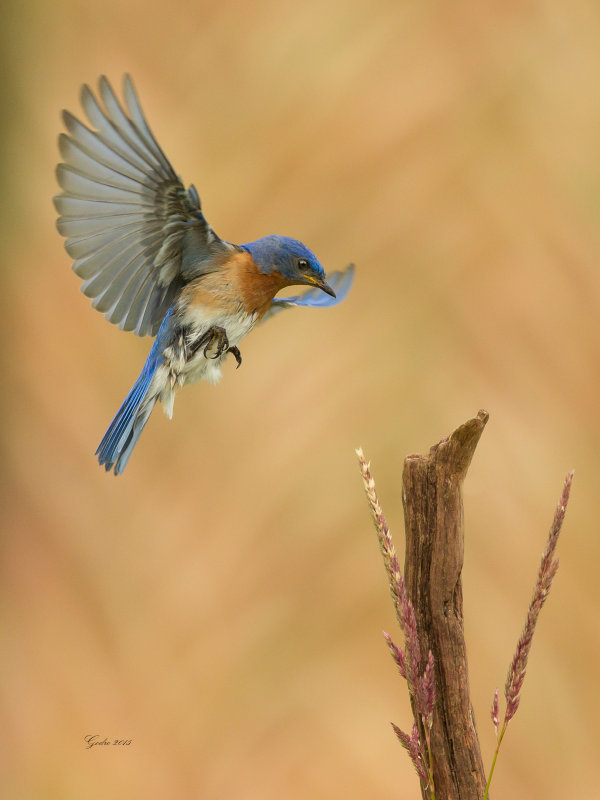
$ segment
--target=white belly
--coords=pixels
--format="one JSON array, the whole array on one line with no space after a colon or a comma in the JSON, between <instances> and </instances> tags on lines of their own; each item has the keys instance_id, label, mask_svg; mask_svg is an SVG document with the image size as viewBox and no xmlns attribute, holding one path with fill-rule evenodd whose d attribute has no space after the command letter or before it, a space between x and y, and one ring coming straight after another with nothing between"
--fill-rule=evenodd
<instances>
[{"instance_id":1,"label":"white belly","mask_svg":"<svg viewBox=\"0 0 600 800\"><path fill-rule=\"evenodd\" d=\"M208 324L206 318L195 310L187 315L184 319L184 323L192 329L194 336L200 337L212 327L221 327L225 329L230 347L236 347L255 325L257 320L255 313L251 315L240 312L233 315L223 315L214 316ZM216 359L205 358L204 349L200 348L190 360L186 362L181 371L183 378L181 385L203 379L215 384L221 378L221 365L227 357L226 352Z\"/></svg>"}]
</instances>

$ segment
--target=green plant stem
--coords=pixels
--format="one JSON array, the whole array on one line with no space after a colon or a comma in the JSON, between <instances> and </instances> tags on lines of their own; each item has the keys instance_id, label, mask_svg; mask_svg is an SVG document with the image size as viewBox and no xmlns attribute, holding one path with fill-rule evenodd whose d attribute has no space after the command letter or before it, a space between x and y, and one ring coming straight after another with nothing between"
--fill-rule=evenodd
<instances>
[{"instance_id":1,"label":"green plant stem","mask_svg":"<svg viewBox=\"0 0 600 800\"><path fill-rule=\"evenodd\" d=\"M488 800L489 790L493 775L500 747L507 725L506 720L504 720L502 727L499 734L496 748L494 754L483 798L483 800Z\"/></svg>"}]
</instances>

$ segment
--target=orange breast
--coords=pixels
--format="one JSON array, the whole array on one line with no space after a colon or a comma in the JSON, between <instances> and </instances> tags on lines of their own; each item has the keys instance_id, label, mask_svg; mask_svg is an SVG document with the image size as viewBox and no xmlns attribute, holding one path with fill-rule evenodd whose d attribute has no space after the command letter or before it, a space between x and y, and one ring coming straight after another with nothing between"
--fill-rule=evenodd
<instances>
[{"instance_id":1,"label":"orange breast","mask_svg":"<svg viewBox=\"0 0 600 800\"><path fill-rule=\"evenodd\" d=\"M244 304L249 313L257 313L259 318L264 315L278 291L288 284L279 271L272 271L268 274L261 273L249 253L244 252L236 265L236 281Z\"/></svg>"},{"instance_id":2,"label":"orange breast","mask_svg":"<svg viewBox=\"0 0 600 800\"><path fill-rule=\"evenodd\" d=\"M228 313L235 313L241 311L262 317L269 307L276 293L288 284L277 270L267 274L261 273L249 253L245 251L234 251L217 271L203 276L191 282L182 290L182 299L190 305L199 305Z\"/></svg>"}]
</instances>

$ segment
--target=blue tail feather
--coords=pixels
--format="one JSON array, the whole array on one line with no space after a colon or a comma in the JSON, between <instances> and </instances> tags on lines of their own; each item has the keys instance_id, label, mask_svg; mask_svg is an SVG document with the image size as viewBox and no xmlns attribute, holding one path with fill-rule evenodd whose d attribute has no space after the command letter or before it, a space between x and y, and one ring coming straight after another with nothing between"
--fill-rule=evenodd
<instances>
[{"instance_id":1,"label":"blue tail feather","mask_svg":"<svg viewBox=\"0 0 600 800\"><path fill-rule=\"evenodd\" d=\"M133 450L152 411L157 398L147 398L148 392L153 377L160 363L158 337L157 337L142 371L111 423L100 443L96 452L99 463L108 471L114 468L115 475L120 474L125 468ZM146 406L142 412L143 401L147 401Z\"/></svg>"}]
</instances>

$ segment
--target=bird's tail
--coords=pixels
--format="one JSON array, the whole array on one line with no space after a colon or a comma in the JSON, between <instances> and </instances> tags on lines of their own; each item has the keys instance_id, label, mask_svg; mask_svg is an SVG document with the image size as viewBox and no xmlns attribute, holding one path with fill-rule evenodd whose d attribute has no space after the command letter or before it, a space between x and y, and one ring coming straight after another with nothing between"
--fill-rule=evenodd
<instances>
[{"instance_id":1,"label":"bird's tail","mask_svg":"<svg viewBox=\"0 0 600 800\"><path fill-rule=\"evenodd\" d=\"M153 348L141 373L111 423L100 443L96 452L99 463L108 471L114 468L115 475L120 474L125 468L133 450L149 418L159 394L149 393L151 382L158 365Z\"/></svg>"}]
</instances>

